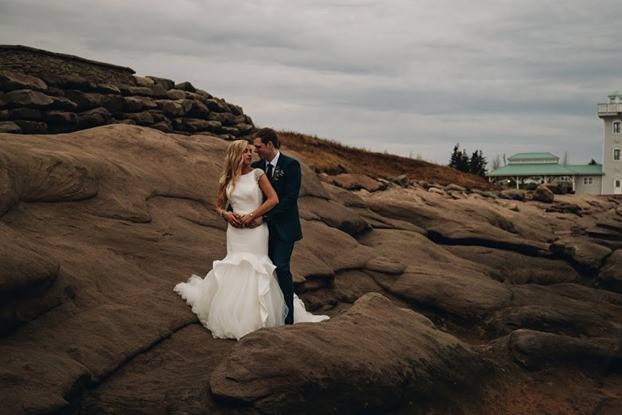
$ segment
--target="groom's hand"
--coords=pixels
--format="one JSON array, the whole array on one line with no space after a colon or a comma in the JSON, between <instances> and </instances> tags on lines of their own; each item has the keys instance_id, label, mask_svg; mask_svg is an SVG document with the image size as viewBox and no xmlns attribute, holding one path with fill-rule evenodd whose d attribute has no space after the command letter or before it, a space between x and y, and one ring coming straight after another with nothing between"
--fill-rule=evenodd
<instances>
[{"instance_id":1,"label":"groom's hand","mask_svg":"<svg viewBox=\"0 0 622 415\"><path fill-rule=\"evenodd\" d=\"M247 227L251 227L251 225L254 221L255 219L252 214L245 214L240 217L240 222L242 226Z\"/></svg>"},{"instance_id":2,"label":"groom's hand","mask_svg":"<svg viewBox=\"0 0 622 415\"><path fill-rule=\"evenodd\" d=\"M256 218L246 227L253 228L260 226L262 223L263 225L263 216L262 218L261 216Z\"/></svg>"}]
</instances>

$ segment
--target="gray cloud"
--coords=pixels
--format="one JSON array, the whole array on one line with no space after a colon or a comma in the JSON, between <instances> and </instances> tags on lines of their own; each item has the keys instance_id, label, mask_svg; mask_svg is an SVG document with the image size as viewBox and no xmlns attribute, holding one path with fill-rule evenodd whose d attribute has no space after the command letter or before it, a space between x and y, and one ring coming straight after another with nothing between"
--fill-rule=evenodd
<instances>
[{"instance_id":1,"label":"gray cloud","mask_svg":"<svg viewBox=\"0 0 622 415\"><path fill-rule=\"evenodd\" d=\"M466 0L382 1L208 1L190 0L171 2L138 0L130 2L65 0L61 1L0 0L0 37L3 43L20 43L130 66L139 72L190 81L211 92L243 106L258 124L316 134L367 148L413 154L444 163L454 143L460 142L470 151L480 147L491 160L497 154L524 151L549 151L561 155L566 150L575 163L600 158L602 126L595 114L595 103L605 100L609 91L622 88L622 57L615 17L622 13L622 3L608 0L555 2L551 1Z\"/></svg>"}]
</instances>

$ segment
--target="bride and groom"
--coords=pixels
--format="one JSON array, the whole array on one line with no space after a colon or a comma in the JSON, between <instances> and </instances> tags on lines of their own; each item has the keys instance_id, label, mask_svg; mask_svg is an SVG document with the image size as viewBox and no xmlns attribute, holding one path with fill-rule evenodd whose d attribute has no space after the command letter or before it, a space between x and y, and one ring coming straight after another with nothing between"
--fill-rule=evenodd
<instances>
[{"instance_id":1,"label":"bride and groom","mask_svg":"<svg viewBox=\"0 0 622 415\"><path fill-rule=\"evenodd\" d=\"M246 334L263 327L271 327L302 322L318 322L329 318L307 312L303 303L294 293L290 262L295 242L302 238L297 202L301 183L300 162L280 152L278 136L273 129L264 128L255 133L253 145L244 140L236 140L228 146L217 196L217 212L228 224L226 233L227 253L225 259L213 261L212 270L203 278L193 274L187 282L177 284L174 289L191 307L203 325L209 329L214 337L239 339ZM260 155L260 160L252 162L254 150Z\"/></svg>"}]
</instances>

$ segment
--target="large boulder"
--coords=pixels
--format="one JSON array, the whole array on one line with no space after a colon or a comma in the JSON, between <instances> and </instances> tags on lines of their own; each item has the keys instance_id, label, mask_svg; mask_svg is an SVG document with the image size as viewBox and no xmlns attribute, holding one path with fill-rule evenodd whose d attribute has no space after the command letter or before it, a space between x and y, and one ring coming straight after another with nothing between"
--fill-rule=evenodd
<instances>
[{"instance_id":1,"label":"large boulder","mask_svg":"<svg viewBox=\"0 0 622 415\"><path fill-rule=\"evenodd\" d=\"M78 111L84 111L92 109L102 105L103 103L102 95L93 93L89 93L78 90L65 90L64 92L65 96L71 100L76 103Z\"/></svg>"},{"instance_id":2,"label":"large boulder","mask_svg":"<svg viewBox=\"0 0 622 415\"><path fill-rule=\"evenodd\" d=\"M579 237L567 237L558 240L550 245L550 251L561 257L572 261L582 266L594 269L599 269L603 261L612 251L612 250L604 246Z\"/></svg>"},{"instance_id":3,"label":"large boulder","mask_svg":"<svg viewBox=\"0 0 622 415\"><path fill-rule=\"evenodd\" d=\"M167 91L166 96L168 99L173 100L178 100L187 99L187 93L184 91L176 89L171 89Z\"/></svg>"},{"instance_id":4,"label":"large boulder","mask_svg":"<svg viewBox=\"0 0 622 415\"><path fill-rule=\"evenodd\" d=\"M530 256L510 251L488 247L456 245L446 247L447 250L458 256L477 264L481 264L486 273L499 281L514 284L522 284L535 283L544 285L565 282L575 282L580 280L580 276L573 267L561 260Z\"/></svg>"},{"instance_id":5,"label":"large boulder","mask_svg":"<svg viewBox=\"0 0 622 415\"><path fill-rule=\"evenodd\" d=\"M184 118L183 123L184 129L189 132L198 132L207 131L216 133L220 131L221 127L221 123L217 121L209 121L201 119L191 118Z\"/></svg>"},{"instance_id":6,"label":"large boulder","mask_svg":"<svg viewBox=\"0 0 622 415\"><path fill-rule=\"evenodd\" d=\"M299 204L301 212L301 217L308 220L320 220L329 225L349 234L354 236L371 229L369 224L356 212L333 201L323 199L314 197L304 197L299 200Z\"/></svg>"},{"instance_id":7,"label":"large boulder","mask_svg":"<svg viewBox=\"0 0 622 415\"><path fill-rule=\"evenodd\" d=\"M622 250L616 250L607 258L598 276L598 282L601 287L622 293Z\"/></svg>"},{"instance_id":8,"label":"large boulder","mask_svg":"<svg viewBox=\"0 0 622 415\"><path fill-rule=\"evenodd\" d=\"M42 134L47 132L47 124L41 121L19 120L15 120L14 123L18 125L22 133L35 134Z\"/></svg>"},{"instance_id":9,"label":"large boulder","mask_svg":"<svg viewBox=\"0 0 622 415\"><path fill-rule=\"evenodd\" d=\"M602 290L596 290L574 283L562 283L544 286L533 284L510 286L511 296L511 301L504 307L495 311L486 321L489 330L496 335L504 335L521 328L543 331L572 336L605 337L617 332L622 325L622 295Z\"/></svg>"},{"instance_id":10,"label":"large boulder","mask_svg":"<svg viewBox=\"0 0 622 415\"><path fill-rule=\"evenodd\" d=\"M321 279L317 283L321 286L330 286L330 279L341 270L347 269L364 268L369 259L378 256L372 248L359 244L356 239L346 233L331 227L322 222L303 220L302 227L304 238L297 244L293 254L291 263L294 282L299 283L307 283L312 279Z\"/></svg>"},{"instance_id":11,"label":"large boulder","mask_svg":"<svg viewBox=\"0 0 622 415\"><path fill-rule=\"evenodd\" d=\"M196 92L196 88L188 81L184 81L175 85L175 89L181 90L189 92Z\"/></svg>"},{"instance_id":12,"label":"large boulder","mask_svg":"<svg viewBox=\"0 0 622 415\"><path fill-rule=\"evenodd\" d=\"M124 119L132 120L138 125L149 126L155 123L155 120L150 112L144 111L146 112L131 113L127 113L123 114Z\"/></svg>"},{"instance_id":13,"label":"large boulder","mask_svg":"<svg viewBox=\"0 0 622 415\"><path fill-rule=\"evenodd\" d=\"M210 111L221 112L229 112L229 109L224 101L216 98L210 98L212 99L207 99L203 102L206 104Z\"/></svg>"},{"instance_id":14,"label":"large boulder","mask_svg":"<svg viewBox=\"0 0 622 415\"><path fill-rule=\"evenodd\" d=\"M85 111L78 114L78 125L80 129L90 128L107 124L112 120L112 114L106 109L102 107L98 107L91 110Z\"/></svg>"},{"instance_id":15,"label":"large boulder","mask_svg":"<svg viewBox=\"0 0 622 415\"><path fill-rule=\"evenodd\" d=\"M156 103L159 109L164 112L167 116L174 117L182 116L185 112L182 104L174 101L168 100L157 100Z\"/></svg>"},{"instance_id":16,"label":"large boulder","mask_svg":"<svg viewBox=\"0 0 622 415\"><path fill-rule=\"evenodd\" d=\"M567 367L571 365L596 369L600 371L605 371L617 364L622 363L622 346L618 339L605 337L586 339L526 329L518 329L505 338L507 350L515 361L531 370L557 366Z\"/></svg>"},{"instance_id":17,"label":"large boulder","mask_svg":"<svg viewBox=\"0 0 622 415\"><path fill-rule=\"evenodd\" d=\"M153 97L154 93L153 89L149 87L133 86L122 85L120 88L121 93L125 96L138 96Z\"/></svg>"},{"instance_id":18,"label":"large boulder","mask_svg":"<svg viewBox=\"0 0 622 415\"><path fill-rule=\"evenodd\" d=\"M78 74L68 74L60 75L46 74L41 76L44 81L49 85L47 86L55 87L61 89L75 89L89 92L93 92L98 88L94 83L82 76Z\"/></svg>"},{"instance_id":19,"label":"large boulder","mask_svg":"<svg viewBox=\"0 0 622 415\"><path fill-rule=\"evenodd\" d=\"M438 403L453 398L450 390L477 391L487 370L487 364L466 345L454 337L436 329L429 319L410 310L397 307L380 294L370 293L360 298L348 311L326 322L315 324L302 324L283 328L259 330L244 337L232 350L231 354L213 372L209 383L212 393L227 400L251 406L264 413L378 413L399 408L413 412L422 409L424 401L432 399Z\"/></svg>"},{"instance_id":20,"label":"large boulder","mask_svg":"<svg viewBox=\"0 0 622 415\"><path fill-rule=\"evenodd\" d=\"M164 78L152 76L148 76L145 78L151 79L156 85L160 85L162 87L166 90L169 90L175 87L174 81Z\"/></svg>"},{"instance_id":21,"label":"large boulder","mask_svg":"<svg viewBox=\"0 0 622 415\"><path fill-rule=\"evenodd\" d=\"M535 190L533 193L532 198L533 200L542 202L547 203L553 203L555 198L554 194L547 186L543 185L539 185Z\"/></svg>"},{"instance_id":22,"label":"large boulder","mask_svg":"<svg viewBox=\"0 0 622 415\"><path fill-rule=\"evenodd\" d=\"M58 277L60 266L58 262L35 251L36 247L29 243L9 228L2 226L2 232L11 236L11 242L7 239L0 239L0 334L4 333L18 325L33 319L42 313L59 304L61 300L58 296L50 297L45 296L46 291L54 284Z\"/></svg>"},{"instance_id":23,"label":"large boulder","mask_svg":"<svg viewBox=\"0 0 622 415\"><path fill-rule=\"evenodd\" d=\"M210 115L210 111L206 105L199 101L195 100L192 101L192 106L188 114L189 117L202 118L206 118ZM222 122L220 121L215 121L218 122L222 124Z\"/></svg>"},{"instance_id":24,"label":"large boulder","mask_svg":"<svg viewBox=\"0 0 622 415\"><path fill-rule=\"evenodd\" d=\"M69 409L69 400L81 395L86 384L94 386L139 355L170 336L173 332L196 321L196 317L172 289L175 283L186 280L192 272L202 274L211 269L212 261L225 256L224 222L212 209L218 179L215 168L223 159L226 142L166 134L152 129L121 125L109 125L54 137L4 134L0 138L0 212L2 219L0 234L0 268L5 269L12 288L4 292L15 300L17 292L32 293L16 288L26 280L33 293L12 305L0 300L5 310L15 310L13 324L29 320L0 340L1 412L13 414L51 413ZM35 296L35 286L42 287L52 284L41 296ZM53 299L74 298L55 307ZM68 286L58 294L56 287Z\"/></svg>"},{"instance_id":25,"label":"large boulder","mask_svg":"<svg viewBox=\"0 0 622 415\"><path fill-rule=\"evenodd\" d=\"M51 130L58 131L72 131L78 127L78 118L77 114L73 112L61 111L50 111L45 114L46 121Z\"/></svg>"},{"instance_id":26,"label":"large boulder","mask_svg":"<svg viewBox=\"0 0 622 415\"><path fill-rule=\"evenodd\" d=\"M0 91L9 91L23 89L43 91L48 90L47 84L42 80L36 77L22 73L8 70L2 70L0 73Z\"/></svg>"},{"instance_id":27,"label":"large boulder","mask_svg":"<svg viewBox=\"0 0 622 415\"><path fill-rule=\"evenodd\" d=\"M135 96L137 97L124 97L124 110L127 112L139 112L147 109L151 109L158 108L158 104L152 98L148 97L141 97Z\"/></svg>"},{"instance_id":28,"label":"large boulder","mask_svg":"<svg viewBox=\"0 0 622 415\"><path fill-rule=\"evenodd\" d=\"M145 77L139 76L134 75L133 77L137 86L142 87L147 87L149 88L156 84L155 83L154 80L149 77Z\"/></svg>"},{"instance_id":29,"label":"large boulder","mask_svg":"<svg viewBox=\"0 0 622 415\"><path fill-rule=\"evenodd\" d=\"M410 266L397 278L376 277L376 281L384 288L395 295L408 301L415 305L420 305L438 310L456 319L477 321L488 314L509 304L512 296L511 292L502 284L489 278L485 274L472 271L464 271L460 273L453 267L447 267L421 264L420 266Z\"/></svg>"},{"instance_id":30,"label":"large boulder","mask_svg":"<svg viewBox=\"0 0 622 415\"><path fill-rule=\"evenodd\" d=\"M43 108L47 108L53 105L55 99L41 92L27 89L20 89L18 90L13 90L5 94L0 97L0 107L6 107L11 108L20 107Z\"/></svg>"},{"instance_id":31,"label":"large boulder","mask_svg":"<svg viewBox=\"0 0 622 415\"><path fill-rule=\"evenodd\" d=\"M523 201L526 199L526 192L522 190L514 189L508 189L499 193L499 197L506 199L512 200Z\"/></svg>"},{"instance_id":32,"label":"large boulder","mask_svg":"<svg viewBox=\"0 0 622 415\"><path fill-rule=\"evenodd\" d=\"M19 125L14 122L8 121L3 121L5 122L0 122L0 133L18 133L22 132L22 131Z\"/></svg>"},{"instance_id":33,"label":"large boulder","mask_svg":"<svg viewBox=\"0 0 622 415\"><path fill-rule=\"evenodd\" d=\"M68 111L75 111L78 107L76 103L65 97L52 97L53 101L53 102L49 107L49 109Z\"/></svg>"},{"instance_id":34,"label":"large boulder","mask_svg":"<svg viewBox=\"0 0 622 415\"><path fill-rule=\"evenodd\" d=\"M370 192L382 190L387 187L386 185L368 176L360 174L343 173L335 176L328 176L326 179L327 182L348 190L355 190L364 189Z\"/></svg>"}]
</instances>

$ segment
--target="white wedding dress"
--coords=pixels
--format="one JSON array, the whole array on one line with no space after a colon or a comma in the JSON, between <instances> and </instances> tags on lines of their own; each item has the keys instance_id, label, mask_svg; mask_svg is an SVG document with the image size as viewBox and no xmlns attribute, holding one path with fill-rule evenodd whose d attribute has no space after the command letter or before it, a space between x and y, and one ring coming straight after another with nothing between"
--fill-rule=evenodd
<instances>
[{"instance_id":1,"label":"white wedding dress","mask_svg":"<svg viewBox=\"0 0 622 415\"><path fill-rule=\"evenodd\" d=\"M263 327L271 327L283 325L288 310L276 277L275 268L268 255L268 242L269 232L266 223L254 228L238 228L228 225L226 234L227 242L227 254L224 259L214 261L212 270L203 278L193 274L187 282L177 284L174 289L191 307L203 325L209 329L214 337L239 339L246 334ZM263 203L263 195L258 183L259 177L265 173L258 168L250 172L240 176L233 191L228 186L227 195L234 212L243 214L251 212ZM308 313L302 301L294 293L294 323L307 322L318 322L329 318L327 316Z\"/></svg>"}]
</instances>

